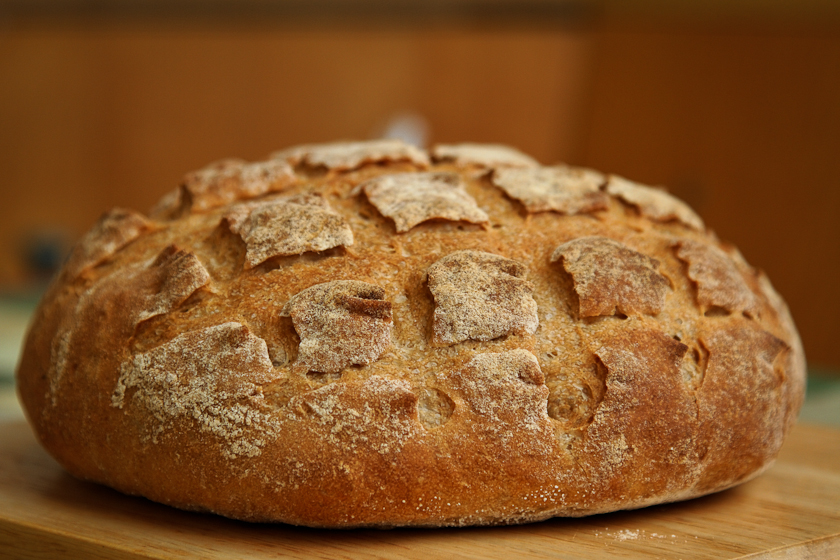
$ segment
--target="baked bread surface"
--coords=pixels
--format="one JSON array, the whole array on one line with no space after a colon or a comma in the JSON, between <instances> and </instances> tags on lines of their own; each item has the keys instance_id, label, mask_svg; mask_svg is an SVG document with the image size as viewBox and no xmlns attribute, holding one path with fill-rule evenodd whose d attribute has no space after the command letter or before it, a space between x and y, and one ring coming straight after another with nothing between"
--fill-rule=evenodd
<instances>
[{"instance_id":1,"label":"baked bread surface","mask_svg":"<svg viewBox=\"0 0 840 560\"><path fill-rule=\"evenodd\" d=\"M572 166L544 166L506 146L446 145L425 152L393 140L301 146L278 152L265 162L224 161L187 175L178 189L164 196L149 217L122 208L106 213L78 245L36 312L19 365L17 386L28 417L45 448L73 475L174 506L252 521L274 521L318 527L483 525L532 522L555 516L580 516L685 499L732 487L770 466L803 401L805 370L801 344L785 304L762 273L749 266L734 248L719 241L688 206L661 190Z\"/></svg>"}]
</instances>

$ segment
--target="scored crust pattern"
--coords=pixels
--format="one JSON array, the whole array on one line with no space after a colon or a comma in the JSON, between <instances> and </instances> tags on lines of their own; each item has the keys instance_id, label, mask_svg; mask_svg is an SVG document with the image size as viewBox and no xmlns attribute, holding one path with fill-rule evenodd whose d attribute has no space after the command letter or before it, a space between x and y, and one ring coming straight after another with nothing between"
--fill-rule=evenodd
<instances>
[{"instance_id":1,"label":"scored crust pattern","mask_svg":"<svg viewBox=\"0 0 840 560\"><path fill-rule=\"evenodd\" d=\"M340 142L328 144L315 144L295 147L272 154L273 159L284 160L294 165L307 165L313 167L324 167L332 171L350 171L369 163L392 162L407 161L424 168L429 165L429 157L424 151L398 140L381 140L366 142Z\"/></svg>"},{"instance_id":2,"label":"scored crust pattern","mask_svg":"<svg viewBox=\"0 0 840 560\"><path fill-rule=\"evenodd\" d=\"M784 423L785 407L782 402L783 373L777 369L778 357L790 350L788 344L767 332L756 328L751 323L702 333L703 344L709 349L709 361L704 382L698 393L698 417L705 435L701 450L708 462L708 468L699 482L700 487L711 485L718 479L741 480L750 475L761 464L769 449L777 449L781 444L782 433L776 430L767 430L769 426ZM742 356L750 356L752 360L744 360Z\"/></svg>"},{"instance_id":3,"label":"scored crust pattern","mask_svg":"<svg viewBox=\"0 0 840 560\"><path fill-rule=\"evenodd\" d=\"M162 251L147 270L138 277L138 281L147 285L150 293L146 296L147 302L137 317L141 321L168 312L184 301L197 290L209 282L210 276L206 269L194 254L180 249L173 244Z\"/></svg>"},{"instance_id":4,"label":"scored crust pattern","mask_svg":"<svg viewBox=\"0 0 840 560\"><path fill-rule=\"evenodd\" d=\"M129 391L132 401L145 408L161 422L149 436L152 440L165 436L164 432L173 419L184 416L194 419L202 429L223 439L222 454L228 457L258 455L266 439L243 437L247 428L254 427L269 434L276 432L276 424L266 412L259 386L272 380L277 376L269 358L265 342L252 334L240 323L227 323L184 334L164 344L123 363L112 399L112 406L124 408Z\"/></svg>"},{"instance_id":5,"label":"scored crust pattern","mask_svg":"<svg viewBox=\"0 0 840 560\"><path fill-rule=\"evenodd\" d=\"M302 416L315 419L316 424L311 428L332 445L336 447L348 446L354 449L369 449L382 455L398 450L414 435L421 430L412 417L416 408L417 398L411 390L409 382L373 375L365 380L331 384L296 398L289 406Z\"/></svg>"},{"instance_id":6,"label":"scored crust pattern","mask_svg":"<svg viewBox=\"0 0 840 560\"><path fill-rule=\"evenodd\" d=\"M545 403L548 392L537 358L527 350L518 349L502 353L484 353L476 355L455 377L457 384L467 398L470 408L482 419L483 429L488 430L503 442L511 437L515 431L510 429L511 424L534 433L550 427Z\"/></svg>"},{"instance_id":7,"label":"scored crust pattern","mask_svg":"<svg viewBox=\"0 0 840 560\"><path fill-rule=\"evenodd\" d=\"M594 437L587 439L585 462L593 466L603 464L619 484L629 485L638 475L659 492L675 491L673 480L693 479L697 476L697 449L692 440L697 434L696 406L689 390L679 382L679 369L687 351L687 346L662 333L641 326L631 325L617 336L600 339L595 354L607 371L604 396L588 429Z\"/></svg>"},{"instance_id":8,"label":"scored crust pattern","mask_svg":"<svg viewBox=\"0 0 840 560\"><path fill-rule=\"evenodd\" d=\"M523 523L559 515L578 516L688 498L731 486L755 475L772 462L803 398L804 366L801 345L785 305L764 276L715 239L689 207L660 190L566 166L542 167L519 152L498 146L442 145L429 154L395 140L303 146L276 154L268 162L225 161L191 174L159 204L152 219L124 209L110 212L84 237L39 309L22 355L18 379L22 399L42 442L72 474L183 508L214 512L241 519L330 527Z\"/></svg>"},{"instance_id":9,"label":"scored crust pattern","mask_svg":"<svg viewBox=\"0 0 840 560\"><path fill-rule=\"evenodd\" d=\"M132 210L117 208L104 214L94 226L79 242L74 248L65 266L65 272L75 278L85 270L102 262L132 241L153 228L152 223L142 215Z\"/></svg>"},{"instance_id":10,"label":"scored crust pattern","mask_svg":"<svg viewBox=\"0 0 840 560\"><path fill-rule=\"evenodd\" d=\"M86 338L100 336L99 329L106 325L116 331L132 333L141 322L170 312L185 301L198 290L207 285L210 279L208 272L194 254L169 244L150 262L131 265L119 275L106 276L83 291L73 305L72 312L65 314L57 324L55 336L49 342L50 365L47 371L48 391L51 402L56 403L60 393L60 389L66 370L77 362L76 354L86 348ZM118 317L115 324L110 324L114 316Z\"/></svg>"}]
</instances>

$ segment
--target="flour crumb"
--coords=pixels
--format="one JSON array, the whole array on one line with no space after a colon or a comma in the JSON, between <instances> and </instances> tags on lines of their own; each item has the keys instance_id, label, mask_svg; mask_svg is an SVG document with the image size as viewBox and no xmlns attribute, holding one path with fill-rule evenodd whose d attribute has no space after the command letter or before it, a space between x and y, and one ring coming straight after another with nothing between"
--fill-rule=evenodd
<instances>
[{"instance_id":1,"label":"flour crumb","mask_svg":"<svg viewBox=\"0 0 840 560\"><path fill-rule=\"evenodd\" d=\"M640 534L639 530L633 531L626 529L624 529L614 534L614 538L620 541L635 540L639 539Z\"/></svg>"}]
</instances>

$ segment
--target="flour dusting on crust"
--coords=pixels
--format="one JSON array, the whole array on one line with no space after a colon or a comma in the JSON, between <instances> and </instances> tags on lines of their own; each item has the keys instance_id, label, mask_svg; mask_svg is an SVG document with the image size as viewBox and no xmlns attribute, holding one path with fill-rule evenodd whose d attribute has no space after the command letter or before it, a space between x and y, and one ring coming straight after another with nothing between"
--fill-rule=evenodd
<instances>
[{"instance_id":1,"label":"flour dusting on crust","mask_svg":"<svg viewBox=\"0 0 840 560\"><path fill-rule=\"evenodd\" d=\"M605 180L603 175L592 170L561 165L552 167L496 169L492 176L492 182L503 190L511 197L520 201L529 212L555 211L566 214L586 213L607 208L609 197L599 189Z\"/></svg>"},{"instance_id":2,"label":"flour dusting on crust","mask_svg":"<svg viewBox=\"0 0 840 560\"><path fill-rule=\"evenodd\" d=\"M478 207L475 200L465 191L457 174L439 173L406 173L383 175L364 183L361 187L369 200L381 214L394 220L398 232L405 232L420 223L432 219L439 219L477 223L486 223L489 219L487 214Z\"/></svg>"},{"instance_id":3,"label":"flour dusting on crust","mask_svg":"<svg viewBox=\"0 0 840 560\"><path fill-rule=\"evenodd\" d=\"M110 321L109 328L114 331L133 331L141 321L170 312L176 308L197 290L209 283L209 274L195 256L174 246L168 246L152 262L130 264L118 274L111 274L95 281L81 293L72 308L67 310L58 325L50 346L50 367L47 373L49 384L48 394L52 405L56 405L65 373L70 365L72 353L80 350L79 342L97 328L95 324L100 321L106 322ZM120 317L115 322L112 317Z\"/></svg>"},{"instance_id":4,"label":"flour dusting on crust","mask_svg":"<svg viewBox=\"0 0 840 560\"><path fill-rule=\"evenodd\" d=\"M509 146L498 144L484 144L463 143L459 144L440 144L433 147L431 152L434 160L440 162L452 162L458 165L471 165L488 168L505 167L535 167L539 165L537 161L529 156Z\"/></svg>"},{"instance_id":5,"label":"flour dusting on crust","mask_svg":"<svg viewBox=\"0 0 840 560\"><path fill-rule=\"evenodd\" d=\"M641 214L653 220L663 222L675 220L701 232L704 228L703 220L685 203L662 190L636 183L615 175L610 175L606 187L606 192L621 199L625 202L637 207Z\"/></svg>"},{"instance_id":6,"label":"flour dusting on crust","mask_svg":"<svg viewBox=\"0 0 840 560\"><path fill-rule=\"evenodd\" d=\"M321 251L340 246L349 246L353 244L353 232L345 219L331 208L325 199L317 194L305 194L299 196L256 203L247 203L234 208L226 215L231 231L241 236L246 245L246 268L252 268L273 257L293 255L298 255L308 251Z\"/></svg>"},{"instance_id":7,"label":"flour dusting on crust","mask_svg":"<svg viewBox=\"0 0 840 560\"><path fill-rule=\"evenodd\" d=\"M639 326L632 318L629 325L620 332L593 343L600 345L594 352L606 370L604 396L586 432L588 459L595 463L604 462L608 470L622 467L650 471L646 476L652 479L667 467L691 475L696 464L696 454L692 435L696 429L695 402L687 388L680 382L679 371L688 347L663 333ZM632 447L626 442L634 442Z\"/></svg>"},{"instance_id":8,"label":"flour dusting on crust","mask_svg":"<svg viewBox=\"0 0 840 560\"><path fill-rule=\"evenodd\" d=\"M350 455L359 455L371 450L382 455L398 453L406 442L423 431L417 419L417 397L412 393L408 381L373 375L366 379L331 384L294 398L288 405L304 417L314 419L317 431L322 432L322 437L333 446L346 450Z\"/></svg>"},{"instance_id":9,"label":"flour dusting on crust","mask_svg":"<svg viewBox=\"0 0 840 560\"><path fill-rule=\"evenodd\" d=\"M286 161L294 165L304 164L313 167L321 166L333 171L350 171L371 163L394 162L406 161L422 167L427 167L429 163L428 155L423 151L402 141L394 139L382 140L301 145L272 154L273 158Z\"/></svg>"},{"instance_id":10,"label":"flour dusting on crust","mask_svg":"<svg viewBox=\"0 0 840 560\"><path fill-rule=\"evenodd\" d=\"M534 333L539 325L537 305L532 296L533 287L525 278L527 271L525 266L519 262L486 252L463 250L450 254L434 263L428 270L428 286L435 300L433 324L434 341L439 344L453 344L467 340L487 341L509 334Z\"/></svg>"},{"instance_id":11,"label":"flour dusting on crust","mask_svg":"<svg viewBox=\"0 0 840 560\"><path fill-rule=\"evenodd\" d=\"M146 427L147 435L154 443L170 429L173 420L190 418L196 421L201 431L209 432L219 438L223 455L229 458L241 456L255 457L261 453L261 449L277 435L279 427L265 406L260 386L276 378L264 341L254 336L242 324L230 322L181 335L171 341L124 362L111 401L113 407L123 409L128 403L147 409L156 423Z\"/></svg>"},{"instance_id":12,"label":"flour dusting on crust","mask_svg":"<svg viewBox=\"0 0 840 560\"><path fill-rule=\"evenodd\" d=\"M385 291L380 287L360 281L340 280L315 285L302 291L291 298L281 311L281 315L291 317L295 328L301 339L297 364L317 372L328 373L338 372L351 365L365 365L374 362L390 344L392 324L391 303L385 300Z\"/></svg>"},{"instance_id":13,"label":"flour dusting on crust","mask_svg":"<svg viewBox=\"0 0 840 560\"><path fill-rule=\"evenodd\" d=\"M603 237L585 237L573 240L558 247L551 257L551 262L562 261L564 269L573 277L575 291L578 295L580 317L587 317L620 313L627 315L640 314L656 315L662 310L669 283L667 279L658 272L659 261L636 251L616 241Z\"/></svg>"}]
</instances>

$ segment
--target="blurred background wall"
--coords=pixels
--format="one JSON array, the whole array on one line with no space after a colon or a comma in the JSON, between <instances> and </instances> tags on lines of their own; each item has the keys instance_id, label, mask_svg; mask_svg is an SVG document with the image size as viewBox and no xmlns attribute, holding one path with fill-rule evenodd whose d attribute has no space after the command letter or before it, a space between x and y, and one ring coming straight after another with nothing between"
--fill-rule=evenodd
<instances>
[{"instance_id":1,"label":"blurred background wall","mask_svg":"<svg viewBox=\"0 0 840 560\"><path fill-rule=\"evenodd\" d=\"M788 301L802 334L810 365L840 370L840 231L840 3L815 0L720 1L476 0L173 0L39 0L0 0L0 294L35 293L63 252L107 208L118 205L146 210L186 172L223 157L263 158L272 151L296 143L376 137L401 115L424 118L428 142L486 141L513 144L545 163L565 162L590 166L650 184L664 185L694 206L721 238L735 243L754 266L764 269Z\"/></svg>"}]
</instances>

